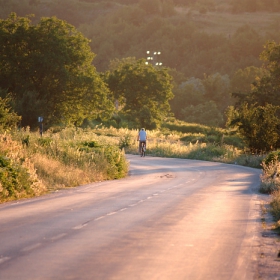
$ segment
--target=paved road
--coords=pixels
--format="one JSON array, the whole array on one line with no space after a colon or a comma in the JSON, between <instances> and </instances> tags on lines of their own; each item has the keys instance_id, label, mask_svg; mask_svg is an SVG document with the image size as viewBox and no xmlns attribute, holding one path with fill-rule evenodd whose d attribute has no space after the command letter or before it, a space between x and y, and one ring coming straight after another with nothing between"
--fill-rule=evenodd
<instances>
[{"instance_id":1,"label":"paved road","mask_svg":"<svg viewBox=\"0 0 280 280\"><path fill-rule=\"evenodd\" d=\"M129 155L131 171L129 177L125 179L91 184L72 189L57 192L43 197L0 205L0 280L17 279L21 280L44 279L122 279L168 280L225 279L253 279L255 271L259 206L257 205L255 188L258 187L260 171L235 165L176 159L168 159L133 156Z\"/></svg>"}]
</instances>

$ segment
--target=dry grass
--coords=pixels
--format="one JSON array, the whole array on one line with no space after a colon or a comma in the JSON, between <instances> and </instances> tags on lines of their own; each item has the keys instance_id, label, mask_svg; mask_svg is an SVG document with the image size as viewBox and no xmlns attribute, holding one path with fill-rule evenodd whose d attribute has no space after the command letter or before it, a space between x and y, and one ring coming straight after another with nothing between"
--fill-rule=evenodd
<instances>
[{"instance_id":1,"label":"dry grass","mask_svg":"<svg viewBox=\"0 0 280 280\"><path fill-rule=\"evenodd\" d=\"M49 190L53 190L85 184L96 181L100 181L104 179L102 175L92 170L83 170L79 168L72 166L68 166L54 159L49 158L45 155L41 154L34 154L32 157L32 162L33 162L39 176L44 181L45 185L47 185Z\"/></svg>"}]
</instances>

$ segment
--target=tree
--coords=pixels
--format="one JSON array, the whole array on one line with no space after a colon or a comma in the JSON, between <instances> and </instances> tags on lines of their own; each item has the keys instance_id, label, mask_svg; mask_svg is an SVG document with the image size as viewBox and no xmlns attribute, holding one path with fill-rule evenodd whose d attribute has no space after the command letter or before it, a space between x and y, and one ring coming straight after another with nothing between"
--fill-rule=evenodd
<instances>
[{"instance_id":1,"label":"tree","mask_svg":"<svg viewBox=\"0 0 280 280\"><path fill-rule=\"evenodd\" d=\"M270 151L276 148L279 144L279 133L280 121L277 116L277 112L280 108L279 106L274 106L270 104L264 105L266 106L248 105L247 103L243 103L241 107L235 113L231 112L232 119L229 125L233 127L238 127L239 131L244 138L252 152L257 153Z\"/></svg>"},{"instance_id":2,"label":"tree","mask_svg":"<svg viewBox=\"0 0 280 280\"><path fill-rule=\"evenodd\" d=\"M138 60L130 58L115 61L112 65L112 69L106 73L105 79L116 100L120 103L122 110L121 110L126 116L132 120L135 120L136 124L143 126L148 123L143 123L143 115L149 116L150 122L159 125L170 113L170 109L169 100L173 99L172 86L172 79L166 68L159 67L155 67L151 65L146 65L143 59Z\"/></svg>"},{"instance_id":3,"label":"tree","mask_svg":"<svg viewBox=\"0 0 280 280\"><path fill-rule=\"evenodd\" d=\"M195 78L191 78L184 82L175 90L175 97L171 104L176 117L185 121L209 125L223 125L224 120L223 119L224 112L227 107L233 103L230 94L230 81L228 76L217 73L213 75L205 75L203 80Z\"/></svg>"},{"instance_id":4,"label":"tree","mask_svg":"<svg viewBox=\"0 0 280 280\"><path fill-rule=\"evenodd\" d=\"M221 126L223 122L223 117L214 101L207 101L209 102L202 103L195 106L189 106L183 109L182 110L182 114L184 115L184 119L183 120L190 123L197 123L210 126Z\"/></svg>"},{"instance_id":5,"label":"tree","mask_svg":"<svg viewBox=\"0 0 280 280\"><path fill-rule=\"evenodd\" d=\"M205 102L205 88L201 80L195 78L191 78L186 81L182 83L177 87L174 90L174 98L171 102L172 113L173 112L175 116L175 117L182 120L185 119L186 108L192 106L190 107L196 106ZM197 122L198 124L198 121L194 121Z\"/></svg>"},{"instance_id":6,"label":"tree","mask_svg":"<svg viewBox=\"0 0 280 280\"><path fill-rule=\"evenodd\" d=\"M265 62L263 71L256 76L255 80L252 84L251 90L247 92L240 92L238 93L234 92L233 95L238 98L238 105L246 102L251 105L256 103L260 106L264 106L267 104L280 105L280 67L279 63L280 57L280 45L278 45L274 42L269 42L264 46L264 50L259 57Z\"/></svg>"},{"instance_id":7,"label":"tree","mask_svg":"<svg viewBox=\"0 0 280 280\"><path fill-rule=\"evenodd\" d=\"M280 101L279 92L280 94L280 84L279 80L280 76L280 67L279 63L280 55L280 46L273 42L266 43L265 49L260 56L266 63L264 71L258 76L252 84L252 89L248 92L233 93L238 99L235 109L228 112L228 124L237 126L239 131L245 138L251 150L256 152L267 151L280 147L280 133L279 129L280 121L279 115Z\"/></svg>"},{"instance_id":8,"label":"tree","mask_svg":"<svg viewBox=\"0 0 280 280\"><path fill-rule=\"evenodd\" d=\"M231 99L230 90L230 81L228 75L222 75L219 73L215 73L217 74L209 75L205 75L203 80L202 81L205 88L205 98L209 101L214 101L221 114L223 114L226 108L233 103Z\"/></svg>"},{"instance_id":9,"label":"tree","mask_svg":"<svg viewBox=\"0 0 280 280\"><path fill-rule=\"evenodd\" d=\"M231 92L247 92L247 93L251 91L253 87L253 82L267 74L267 71L263 68L252 66L250 66L243 69L239 69L236 71L231 79Z\"/></svg>"},{"instance_id":10,"label":"tree","mask_svg":"<svg viewBox=\"0 0 280 280\"><path fill-rule=\"evenodd\" d=\"M0 20L0 42L2 47L0 51L0 87L10 92L16 101L16 111L23 116L22 121L23 125L35 125L39 113L48 123L62 122L79 124L86 118L104 117L112 112L114 106L108 97L110 92L91 63L95 55L91 51L88 40L70 24L55 17L49 18L42 18L38 24L32 25L29 17L19 17L13 12L7 20Z\"/></svg>"},{"instance_id":11,"label":"tree","mask_svg":"<svg viewBox=\"0 0 280 280\"><path fill-rule=\"evenodd\" d=\"M17 113L13 112L10 103L11 103L11 99L9 96L5 98L1 98L0 96L0 132L3 132L11 129L16 127L20 121L21 119L21 117L15 114Z\"/></svg>"}]
</instances>

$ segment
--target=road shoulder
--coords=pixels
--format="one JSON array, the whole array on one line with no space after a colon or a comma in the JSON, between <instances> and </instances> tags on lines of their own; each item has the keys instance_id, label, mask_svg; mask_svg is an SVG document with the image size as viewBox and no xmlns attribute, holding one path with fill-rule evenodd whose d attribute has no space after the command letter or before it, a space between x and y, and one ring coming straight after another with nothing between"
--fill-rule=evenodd
<instances>
[{"instance_id":1,"label":"road shoulder","mask_svg":"<svg viewBox=\"0 0 280 280\"><path fill-rule=\"evenodd\" d=\"M269 280L271 279L276 280L280 280L280 257L278 257L280 250L280 236L273 231L273 227L274 221L272 216L268 209L269 209L270 196L266 195L260 195L261 219L260 232L259 239L259 246L257 262L257 270L256 279L262 279Z\"/></svg>"}]
</instances>

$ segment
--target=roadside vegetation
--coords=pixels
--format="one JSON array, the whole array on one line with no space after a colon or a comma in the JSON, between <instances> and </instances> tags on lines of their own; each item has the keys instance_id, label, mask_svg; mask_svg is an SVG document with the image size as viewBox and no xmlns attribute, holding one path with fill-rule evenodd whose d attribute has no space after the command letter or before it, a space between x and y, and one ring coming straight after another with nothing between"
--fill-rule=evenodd
<instances>
[{"instance_id":1,"label":"roadside vegetation","mask_svg":"<svg viewBox=\"0 0 280 280\"><path fill-rule=\"evenodd\" d=\"M128 163L125 158L125 154L138 154L137 129L117 128L103 124L96 124L92 127L82 128L71 127L65 128L58 127L47 130L41 137L38 131L32 131L28 128L10 131L1 135L1 176L0 202L39 195L58 189L72 187L93 182L126 177L128 170ZM147 156L153 156L183 158L205 160L244 165L259 168L263 157L258 155L252 155L246 150L243 140L238 134L221 129L173 121L168 123L160 130L148 130ZM13 189L15 181L19 183L18 189ZM172 131L167 127L173 127Z\"/></svg>"},{"instance_id":2,"label":"roadside vegetation","mask_svg":"<svg viewBox=\"0 0 280 280\"><path fill-rule=\"evenodd\" d=\"M99 136L91 131L74 128L67 128L57 132L49 131L44 133L42 138L38 132L32 132L28 129L22 129L19 131L14 131L10 136L22 151L20 156L21 160L27 161L31 162L42 185L42 191L51 191L62 188L76 186L98 181L102 181L110 179L117 179L126 176L128 169L128 165L123 152L119 149L117 140L111 137Z\"/></svg>"},{"instance_id":3,"label":"roadside vegetation","mask_svg":"<svg viewBox=\"0 0 280 280\"><path fill-rule=\"evenodd\" d=\"M261 181L260 192L271 195L270 210L275 219L276 223L274 228L280 233L280 150L269 153L262 162L263 172L261 176Z\"/></svg>"}]
</instances>

